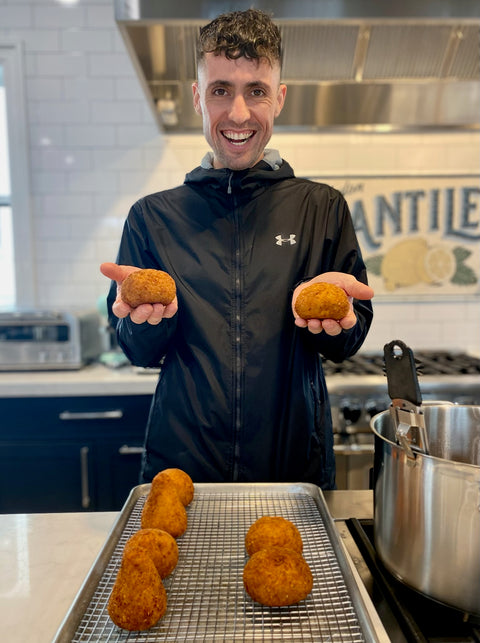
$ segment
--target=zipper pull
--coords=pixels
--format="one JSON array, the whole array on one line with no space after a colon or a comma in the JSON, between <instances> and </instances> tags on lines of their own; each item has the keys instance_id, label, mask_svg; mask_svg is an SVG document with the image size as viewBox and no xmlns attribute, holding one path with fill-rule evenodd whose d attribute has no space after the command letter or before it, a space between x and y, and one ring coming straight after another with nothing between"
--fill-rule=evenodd
<instances>
[{"instance_id":1,"label":"zipper pull","mask_svg":"<svg viewBox=\"0 0 480 643\"><path fill-rule=\"evenodd\" d=\"M230 194L232 193L232 187L231 185L233 176L233 172L231 172L229 176L229 178L227 190L227 194L231 195Z\"/></svg>"}]
</instances>

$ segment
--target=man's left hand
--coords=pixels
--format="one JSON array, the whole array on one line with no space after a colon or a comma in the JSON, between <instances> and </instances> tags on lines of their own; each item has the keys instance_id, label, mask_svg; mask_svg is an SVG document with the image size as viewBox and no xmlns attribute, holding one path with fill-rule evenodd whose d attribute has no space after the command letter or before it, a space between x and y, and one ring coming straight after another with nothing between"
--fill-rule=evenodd
<instances>
[{"instance_id":1,"label":"man's left hand","mask_svg":"<svg viewBox=\"0 0 480 643\"><path fill-rule=\"evenodd\" d=\"M301 328L307 328L312 334L318 334L324 330L329 336L335 336L339 334L344 330L349 330L356 324L357 320L353 307L353 299L366 300L372 299L374 295L373 289L369 286L359 281L352 275L346 273L334 272L328 272L317 276L307 282L300 284L294 291L292 299L292 309L295 320L295 325ZM325 319L314 319L306 320L299 317L295 310L295 302L298 295L305 287L320 282L325 282L337 285L343 289L347 295L350 303L350 310L341 320Z\"/></svg>"}]
</instances>

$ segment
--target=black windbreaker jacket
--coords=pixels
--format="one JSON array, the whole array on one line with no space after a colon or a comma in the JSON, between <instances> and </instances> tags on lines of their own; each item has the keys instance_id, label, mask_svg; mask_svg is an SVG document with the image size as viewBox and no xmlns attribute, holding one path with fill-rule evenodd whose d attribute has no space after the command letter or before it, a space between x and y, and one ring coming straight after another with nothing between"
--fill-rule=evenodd
<instances>
[{"instance_id":1,"label":"black windbreaker jacket","mask_svg":"<svg viewBox=\"0 0 480 643\"><path fill-rule=\"evenodd\" d=\"M110 311L116 294L113 282L108 299L111 323L116 327L119 344L135 366L162 366L147 425L142 481L149 481L162 468L179 467L196 481L310 481L324 488L334 488L335 470L331 417L320 355L338 362L359 350L372 320L371 302L354 301L358 321L354 328L335 337L312 334L295 326L291 308L292 291L297 283L330 270L351 273L366 284L366 273L346 202L339 192L324 184L296 178L287 162L274 171L264 160L251 169L238 171L197 168L187 175L183 185L142 198L132 207L125 224L117 263L164 270L176 280L179 308L177 315L154 326L133 324L129 317L118 321Z\"/></svg>"}]
</instances>

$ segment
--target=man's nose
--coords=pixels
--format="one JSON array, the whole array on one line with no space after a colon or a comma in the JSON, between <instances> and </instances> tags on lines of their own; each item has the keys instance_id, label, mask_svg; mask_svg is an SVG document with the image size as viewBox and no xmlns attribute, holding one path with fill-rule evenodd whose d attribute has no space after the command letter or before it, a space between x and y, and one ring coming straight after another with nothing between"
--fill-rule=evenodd
<instances>
[{"instance_id":1,"label":"man's nose","mask_svg":"<svg viewBox=\"0 0 480 643\"><path fill-rule=\"evenodd\" d=\"M250 116L250 112L244 97L240 95L234 97L232 102L229 116L231 120L239 124L248 121Z\"/></svg>"}]
</instances>

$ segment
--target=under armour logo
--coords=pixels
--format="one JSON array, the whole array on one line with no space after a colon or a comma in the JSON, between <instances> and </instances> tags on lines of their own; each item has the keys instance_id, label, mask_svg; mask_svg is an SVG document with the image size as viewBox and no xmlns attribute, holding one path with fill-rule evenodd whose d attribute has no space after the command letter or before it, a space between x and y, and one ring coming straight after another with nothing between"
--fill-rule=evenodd
<instances>
[{"instance_id":1,"label":"under armour logo","mask_svg":"<svg viewBox=\"0 0 480 643\"><path fill-rule=\"evenodd\" d=\"M286 238L282 237L282 235L278 235L275 237L276 241L276 245L282 246L284 243L288 243L292 245L296 244L295 234L291 234Z\"/></svg>"}]
</instances>

